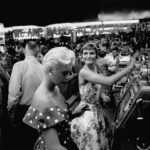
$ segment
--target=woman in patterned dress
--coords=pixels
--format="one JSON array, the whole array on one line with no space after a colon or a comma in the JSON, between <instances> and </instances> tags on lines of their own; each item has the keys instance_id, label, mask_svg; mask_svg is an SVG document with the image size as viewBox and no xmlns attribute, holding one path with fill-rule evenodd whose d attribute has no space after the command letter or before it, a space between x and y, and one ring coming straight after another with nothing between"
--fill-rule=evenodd
<instances>
[{"instance_id":1,"label":"woman in patterned dress","mask_svg":"<svg viewBox=\"0 0 150 150\"><path fill-rule=\"evenodd\" d=\"M135 59L138 55L138 53L135 54L132 59L128 67L127 67L123 70L111 76L105 76L101 74L99 74L96 63L97 53L97 49L94 44L90 43L86 43L82 48L82 58L85 64L79 73L79 87L80 91L81 101L76 110L83 107L85 104L89 106L89 110L84 112L83 115L72 120L71 125L71 135L73 139L78 146L79 150L109 150L110 148L109 143L106 132L107 128L106 127L106 123L100 103L99 99L100 95L101 97L104 101L109 101L109 98L102 93L101 90L101 85L111 85L131 71L134 67Z\"/></svg>"},{"instance_id":2,"label":"woman in patterned dress","mask_svg":"<svg viewBox=\"0 0 150 150\"><path fill-rule=\"evenodd\" d=\"M68 76L72 69L75 60L75 56L73 52L74 51L69 50L65 47L57 47L48 51L46 55L44 56L43 61L43 67L45 74L43 81L35 92L32 103L27 112L23 120L24 122L25 123L34 128L39 130L39 132L40 136L35 145L34 150L78 150L77 146L76 145L73 141L71 137L70 126L70 119L76 116L80 115L85 111L85 107L77 112L76 114L72 115L70 110L69 110L64 98L61 93L58 87L60 84L66 81Z\"/></svg>"}]
</instances>

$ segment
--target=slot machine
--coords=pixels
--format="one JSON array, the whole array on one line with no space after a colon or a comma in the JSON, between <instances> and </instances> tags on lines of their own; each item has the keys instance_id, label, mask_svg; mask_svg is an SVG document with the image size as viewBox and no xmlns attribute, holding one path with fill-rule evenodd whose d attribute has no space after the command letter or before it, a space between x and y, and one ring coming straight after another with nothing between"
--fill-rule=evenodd
<instances>
[{"instance_id":1,"label":"slot machine","mask_svg":"<svg viewBox=\"0 0 150 150\"><path fill-rule=\"evenodd\" d=\"M117 109L118 109L117 111L116 124L115 128L117 129L118 128L122 128L135 108L138 102L139 101L141 100L141 96L140 96L143 90L142 84L141 84L140 80L140 76L136 76L138 77L134 77L128 84L127 83L124 89L125 90L121 96L121 100L119 105Z\"/></svg>"},{"instance_id":2,"label":"slot machine","mask_svg":"<svg viewBox=\"0 0 150 150\"><path fill-rule=\"evenodd\" d=\"M125 86L122 88L119 97L119 101L118 105L116 109L114 123L114 144L115 150L127 150L125 149L132 150L137 150L139 146L143 147L141 143L139 144L140 139L145 139L142 141L144 144L144 140L146 141L148 146L150 146L150 125L149 121L150 109L150 84L147 79L149 74L148 71L149 70L144 64L138 72L134 70L133 71L127 79ZM139 117L139 110L141 111L142 109L142 117Z\"/></svg>"}]
</instances>

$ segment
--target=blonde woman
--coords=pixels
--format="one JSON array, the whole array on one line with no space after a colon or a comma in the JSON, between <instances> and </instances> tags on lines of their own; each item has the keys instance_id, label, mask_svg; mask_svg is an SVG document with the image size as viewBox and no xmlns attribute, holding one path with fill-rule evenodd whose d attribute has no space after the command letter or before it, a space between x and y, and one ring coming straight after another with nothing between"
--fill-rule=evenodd
<instances>
[{"instance_id":1,"label":"blonde woman","mask_svg":"<svg viewBox=\"0 0 150 150\"><path fill-rule=\"evenodd\" d=\"M37 150L78 150L77 146L76 145L73 141L71 137L70 130L70 123L69 125L71 118L72 118L81 114L84 109L82 109L75 114L73 116L71 112L68 108L68 106L65 102L65 99L61 93L58 86L62 83L67 81L68 76L72 70L72 66L74 65L75 61L75 56L73 52L65 47L57 47L48 51L44 57L43 60L44 78L42 82L38 88L35 92L32 103L23 120L25 123L34 128L38 130L40 135L39 139L37 141L34 149Z\"/></svg>"}]
</instances>

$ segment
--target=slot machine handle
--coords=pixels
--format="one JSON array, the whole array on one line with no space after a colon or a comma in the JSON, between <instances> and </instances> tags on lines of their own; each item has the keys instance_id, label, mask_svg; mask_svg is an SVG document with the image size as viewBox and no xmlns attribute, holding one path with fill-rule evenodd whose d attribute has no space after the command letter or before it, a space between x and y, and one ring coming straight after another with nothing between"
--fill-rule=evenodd
<instances>
[{"instance_id":1,"label":"slot machine handle","mask_svg":"<svg viewBox=\"0 0 150 150\"><path fill-rule=\"evenodd\" d=\"M132 104L132 102L134 98L134 94L133 90L130 90L131 96L127 104L124 109L124 111L127 111Z\"/></svg>"},{"instance_id":2,"label":"slot machine handle","mask_svg":"<svg viewBox=\"0 0 150 150\"><path fill-rule=\"evenodd\" d=\"M143 101L143 99L141 98L137 99L136 102L137 104Z\"/></svg>"},{"instance_id":3,"label":"slot machine handle","mask_svg":"<svg viewBox=\"0 0 150 150\"><path fill-rule=\"evenodd\" d=\"M142 72L141 71L138 75L138 76L141 80L142 76Z\"/></svg>"},{"instance_id":4,"label":"slot machine handle","mask_svg":"<svg viewBox=\"0 0 150 150\"><path fill-rule=\"evenodd\" d=\"M134 96L134 94L133 90L130 90L131 96L130 100L131 98L133 101Z\"/></svg>"}]
</instances>

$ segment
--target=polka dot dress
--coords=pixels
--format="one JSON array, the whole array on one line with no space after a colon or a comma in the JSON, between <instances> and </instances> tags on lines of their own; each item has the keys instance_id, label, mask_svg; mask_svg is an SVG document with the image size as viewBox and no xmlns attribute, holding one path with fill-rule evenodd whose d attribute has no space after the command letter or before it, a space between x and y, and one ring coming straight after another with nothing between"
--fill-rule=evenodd
<instances>
[{"instance_id":1,"label":"polka dot dress","mask_svg":"<svg viewBox=\"0 0 150 150\"><path fill-rule=\"evenodd\" d=\"M53 107L47 108L42 112L35 108L31 106L30 106L23 120L24 122L25 123L34 128L39 130L40 131L45 130L48 128L53 126L57 131L60 143L68 150L78 150L77 146L76 145L73 141L71 137L70 128L70 123L69 119L70 113L71 112L66 109L64 109L57 107ZM42 135L41 135L35 144L34 150L47 150L46 147L44 140Z\"/></svg>"}]
</instances>

